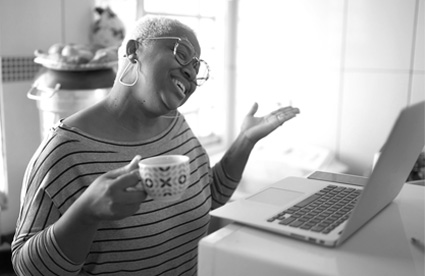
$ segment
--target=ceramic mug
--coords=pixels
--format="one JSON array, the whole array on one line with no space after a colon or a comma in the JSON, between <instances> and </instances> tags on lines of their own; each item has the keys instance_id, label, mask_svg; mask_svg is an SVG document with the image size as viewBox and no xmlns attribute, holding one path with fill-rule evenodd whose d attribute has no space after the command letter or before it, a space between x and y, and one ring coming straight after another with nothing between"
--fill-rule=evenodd
<instances>
[{"instance_id":1,"label":"ceramic mug","mask_svg":"<svg viewBox=\"0 0 425 276\"><path fill-rule=\"evenodd\" d=\"M143 186L148 196L155 200L168 202L180 199L184 193L188 185L189 181L190 168L189 167L189 157L184 155L162 155L159 156L148 158L139 161L139 169L143 184Z\"/></svg>"}]
</instances>

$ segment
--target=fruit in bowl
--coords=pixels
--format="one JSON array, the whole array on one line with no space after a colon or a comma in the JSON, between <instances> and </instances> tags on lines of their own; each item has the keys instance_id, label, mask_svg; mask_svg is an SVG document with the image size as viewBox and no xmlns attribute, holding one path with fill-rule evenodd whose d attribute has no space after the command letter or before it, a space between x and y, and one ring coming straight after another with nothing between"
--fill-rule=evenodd
<instances>
[{"instance_id":1,"label":"fruit in bowl","mask_svg":"<svg viewBox=\"0 0 425 276\"><path fill-rule=\"evenodd\" d=\"M39 63L47 67L58 69L65 68L92 67L98 67L104 64L116 63L118 59L117 51L119 47L110 47L100 48L102 47L86 44L77 44L73 43L69 44L59 43L55 43L45 52L36 49L35 54L36 57L35 62Z\"/></svg>"},{"instance_id":2,"label":"fruit in bowl","mask_svg":"<svg viewBox=\"0 0 425 276\"><path fill-rule=\"evenodd\" d=\"M65 59L67 63L76 63L80 64L87 63L93 58L94 54L93 50L88 47L87 47L80 45L65 45L62 49L61 54Z\"/></svg>"},{"instance_id":3,"label":"fruit in bowl","mask_svg":"<svg viewBox=\"0 0 425 276\"><path fill-rule=\"evenodd\" d=\"M62 56L65 57L70 57L79 55L79 51L75 48L74 49L73 45L65 45L62 50L61 53Z\"/></svg>"},{"instance_id":4,"label":"fruit in bowl","mask_svg":"<svg viewBox=\"0 0 425 276\"><path fill-rule=\"evenodd\" d=\"M59 54L61 54L62 51L65 46L65 44L61 43L57 43L48 48L48 54L54 55Z\"/></svg>"}]
</instances>

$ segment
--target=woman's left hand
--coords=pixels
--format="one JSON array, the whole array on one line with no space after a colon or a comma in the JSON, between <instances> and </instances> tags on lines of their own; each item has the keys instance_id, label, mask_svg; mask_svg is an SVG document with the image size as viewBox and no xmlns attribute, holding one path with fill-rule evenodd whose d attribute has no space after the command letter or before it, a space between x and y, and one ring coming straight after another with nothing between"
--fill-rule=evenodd
<instances>
[{"instance_id":1,"label":"woman's left hand","mask_svg":"<svg viewBox=\"0 0 425 276\"><path fill-rule=\"evenodd\" d=\"M255 103L244 119L242 126L241 131L249 140L255 143L269 134L285 122L293 118L300 113L299 109L290 106L286 107L280 108L263 117L256 117L254 116L258 109L258 103Z\"/></svg>"}]
</instances>

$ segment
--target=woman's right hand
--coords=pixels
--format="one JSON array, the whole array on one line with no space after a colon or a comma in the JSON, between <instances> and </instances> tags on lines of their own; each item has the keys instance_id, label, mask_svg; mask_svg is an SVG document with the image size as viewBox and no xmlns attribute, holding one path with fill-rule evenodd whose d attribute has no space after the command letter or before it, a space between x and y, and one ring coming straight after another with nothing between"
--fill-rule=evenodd
<instances>
[{"instance_id":1,"label":"woman's right hand","mask_svg":"<svg viewBox=\"0 0 425 276\"><path fill-rule=\"evenodd\" d=\"M142 157L136 156L128 165L108 172L97 178L86 190L75 203L82 207L81 211L85 213L85 217L89 223L98 222L105 220L117 220L125 218L133 214L138 210L140 205L145 199L147 195L145 191L141 189L133 189L141 181L138 170L138 163Z\"/></svg>"}]
</instances>

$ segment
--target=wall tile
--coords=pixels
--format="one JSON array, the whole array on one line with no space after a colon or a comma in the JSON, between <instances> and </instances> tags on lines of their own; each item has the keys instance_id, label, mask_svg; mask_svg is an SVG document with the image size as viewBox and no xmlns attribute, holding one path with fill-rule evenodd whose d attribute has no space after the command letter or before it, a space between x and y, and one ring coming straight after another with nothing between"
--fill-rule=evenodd
<instances>
[{"instance_id":1,"label":"wall tile","mask_svg":"<svg viewBox=\"0 0 425 276\"><path fill-rule=\"evenodd\" d=\"M408 101L407 96L407 90L409 78L408 74L401 74L381 73L377 74L359 73L346 73L344 79L344 94L342 106L342 122L340 146L340 151L342 159L351 167L352 173L361 174L367 173L371 167L373 159L373 155L381 148L400 110L406 106Z\"/></svg>"},{"instance_id":2,"label":"wall tile","mask_svg":"<svg viewBox=\"0 0 425 276\"><path fill-rule=\"evenodd\" d=\"M94 21L94 1L80 0L65 0L63 8L64 15L63 19L64 25L64 42L69 43L80 43L85 44L90 42L90 36L92 25Z\"/></svg>"},{"instance_id":3,"label":"wall tile","mask_svg":"<svg viewBox=\"0 0 425 276\"><path fill-rule=\"evenodd\" d=\"M1 62L2 80L4 83L9 82L15 82L33 80L35 76L39 71L42 66L33 62L34 56L22 57L11 57L5 56L7 57L1 58Z\"/></svg>"},{"instance_id":4,"label":"wall tile","mask_svg":"<svg viewBox=\"0 0 425 276\"><path fill-rule=\"evenodd\" d=\"M425 33L425 0L419 0L418 13L417 27L416 34L416 40L415 55L414 70L420 70L424 71L425 69L425 41L424 43L425 37L424 39Z\"/></svg>"},{"instance_id":5,"label":"wall tile","mask_svg":"<svg viewBox=\"0 0 425 276\"><path fill-rule=\"evenodd\" d=\"M413 104L425 100L425 73L416 73L418 74L413 74L412 79L412 85L411 98L409 104Z\"/></svg>"},{"instance_id":6,"label":"wall tile","mask_svg":"<svg viewBox=\"0 0 425 276\"><path fill-rule=\"evenodd\" d=\"M257 1L240 1L239 6L240 10L237 59L237 104L236 108L237 120L236 127L240 126L245 115L253 102L257 101L260 105L259 116L276 108L278 103L285 105L291 104L301 109L301 115L284 125L281 130L267 138L268 146L279 146L283 143L303 142L321 146L335 150L338 127L339 78L342 37L343 1L336 0L320 1L311 0L293 1L281 1L265 0L259 5ZM256 16L267 14L260 21Z\"/></svg>"},{"instance_id":7,"label":"wall tile","mask_svg":"<svg viewBox=\"0 0 425 276\"><path fill-rule=\"evenodd\" d=\"M414 11L416 0L349 0L348 10L345 65L348 68L386 69L387 70L409 70L411 62L411 53L413 37Z\"/></svg>"},{"instance_id":8,"label":"wall tile","mask_svg":"<svg viewBox=\"0 0 425 276\"><path fill-rule=\"evenodd\" d=\"M34 1L12 0L0 0L0 11L1 55L6 56L32 56L35 49L45 49L53 43L61 40L61 5L62 1L52 0ZM14 27L10 27L12 23Z\"/></svg>"},{"instance_id":9,"label":"wall tile","mask_svg":"<svg viewBox=\"0 0 425 276\"><path fill-rule=\"evenodd\" d=\"M7 163L9 202L8 209L2 212L0 224L2 224L1 230L4 233L10 233L14 231L18 214L20 199L21 185L25 169L29 162L31 157L41 142L40 136L39 115L35 102L26 98L26 93L31 85L30 82L21 82L17 83L3 83L3 99L6 104L3 105L4 109L5 143L6 143Z\"/></svg>"},{"instance_id":10,"label":"wall tile","mask_svg":"<svg viewBox=\"0 0 425 276\"><path fill-rule=\"evenodd\" d=\"M27 59L32 56L35 49L47 50L49 46L57 42L81 42L88 41L84 34L89 34L88 22L92 19L91 10L86 9L94 1L78 0L0 0L0 55L2 59L9 61L14 58ZM14 230L19 209L19 201L22 179L26 167L31 157L40 143L40 131L39 114L35 102L26 97L27 92L30 88L32 83L25 76L25 80L20 79L6 82L0 81L1 88L0 92L3 93L6 144L9 193L9 208L2 212L0 223L2 233L9 233ZM67 16L62 16L64 11ZM84 19L80 20L83 15Z\"/></svg>"}]
</instances>

